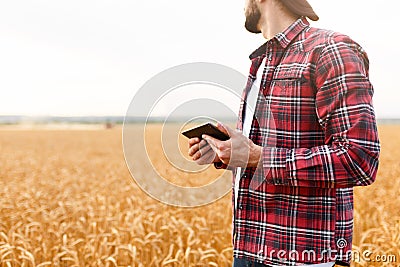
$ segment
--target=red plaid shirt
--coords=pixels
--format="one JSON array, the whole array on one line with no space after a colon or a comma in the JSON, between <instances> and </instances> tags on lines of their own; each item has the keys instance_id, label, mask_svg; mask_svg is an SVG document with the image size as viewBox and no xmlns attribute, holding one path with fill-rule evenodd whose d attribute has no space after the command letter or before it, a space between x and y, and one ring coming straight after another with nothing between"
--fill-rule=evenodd
<instances>
[{"instance_id":1,"label":"red plaid shirt","mask_svg":"<svg viewBox=\"0 0 400 267\"><path fill-rule=\"evenodd\" d=\"M233 212L233 232L234 256L268 264L282 264L292 266L302 263L313 263L335 261L349 262L352 241L353 221L353 187L370 185L375 180L380 149L372 100L373 88L368 77L368 57L361 47L347 36L329 31L310 27L307 19L301 18L283 32L278 34L251 54L250 58L252 62L247 85L242 98L237 128L242 130L246 96L252 85L261 62L267 57L261 82L260 91L249 137L254 143L263 147L262 158L263 168L246 168L242 174L238 192L237 207ZM257 186L250 186L254 181Z\"/></svg>"}]
</instances>

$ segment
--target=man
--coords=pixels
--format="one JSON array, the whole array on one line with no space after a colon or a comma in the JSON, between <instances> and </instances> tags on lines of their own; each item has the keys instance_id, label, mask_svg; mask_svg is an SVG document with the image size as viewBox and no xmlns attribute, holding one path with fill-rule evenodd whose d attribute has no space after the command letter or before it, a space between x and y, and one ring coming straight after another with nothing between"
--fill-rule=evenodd
<instances>
[{"instance_id":1,"label":"man","mask_svg":"<svg viewBox=\"0 0 400 267\"><path fill-rule=\"evenodd\" d=\"M234 171L233 210L233 228L234 266L350 266L353 223L353 187L370 185L375 180L380 149L372 101L373 89L368 77L368 57L360 46L348 37L338 33L310 27L306 17L312 20L319 20L307 0L247 0L245 9L247 30L254 33L261 33L268 41L250 55L251 65L249 78L243 94L236 131L218 123L219 128L230 136L229 141L220 141L209 136L203 136L203 141L196 138L189 140L189 155L199 164L213 164L218 168L228 168Z\"/></svg>"}]
</instances>

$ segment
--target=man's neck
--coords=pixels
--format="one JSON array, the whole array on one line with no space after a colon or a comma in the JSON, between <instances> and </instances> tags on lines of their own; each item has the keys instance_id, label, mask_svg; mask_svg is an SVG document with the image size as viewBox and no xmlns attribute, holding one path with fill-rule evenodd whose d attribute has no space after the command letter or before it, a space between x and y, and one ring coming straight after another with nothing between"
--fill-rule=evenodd
<instances>
[{"instance_id":1,"label":"man's neck","mask_svg":"<svg viewBox=\"0 0 400 267\"><path fill-rule=\"evenodd\" d=\"M287 10L283 9L275 3L276 4L272 4L276 1L270 1L271 5L265 9L263 13L264 15L260 21L260 25L261 31L264 37L264 38L268 40L272 38L277 34L283 31L296 21L299 17L291 13L287 12Z\"/></svg>"}]
</instances>

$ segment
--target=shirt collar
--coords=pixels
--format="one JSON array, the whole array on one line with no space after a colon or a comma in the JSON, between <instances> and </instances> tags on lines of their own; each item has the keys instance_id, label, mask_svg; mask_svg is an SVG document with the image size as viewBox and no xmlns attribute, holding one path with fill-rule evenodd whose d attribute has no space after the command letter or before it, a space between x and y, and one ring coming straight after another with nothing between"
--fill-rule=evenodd
<instances>
[{"instance_id":1,"label":"shirt collar","mask_svg":"<svg viewBox=\"0 0 400 267\"><path fill-rule=\"evenodd\" d=\"M276 34L273 38L269 40L257 49L250 55L250 59L253 59L262 55L265 54L267 44L272 41L275 41L284 49L291 43L296 36L302 32L305 28L309 26L309 22L308 21L305 17L301 17L292 24L286 29L282 32Z\"/></svg>"}]
</instances>

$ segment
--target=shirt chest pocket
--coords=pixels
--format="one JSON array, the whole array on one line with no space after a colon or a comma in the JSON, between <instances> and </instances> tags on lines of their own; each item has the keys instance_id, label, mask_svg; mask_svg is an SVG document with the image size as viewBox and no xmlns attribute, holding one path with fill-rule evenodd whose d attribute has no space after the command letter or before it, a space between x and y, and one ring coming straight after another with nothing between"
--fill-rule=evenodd
<instances>
[{"instance_id":1,"label":"shirt chest pocket","mask_svg":"<svg viewBox=\"0 0 400 267\"><path fill-rule=\"evenodd\" d=\"M303 75L303 69L293 68L291 69L281 69L276 72L273 78L271 85L271 92L273 96L277 97L284 96L284 97L291 96L295 96L300 94L301 89L302 85L306 82L306 80Z\"/></svg>"}]
</instances>

